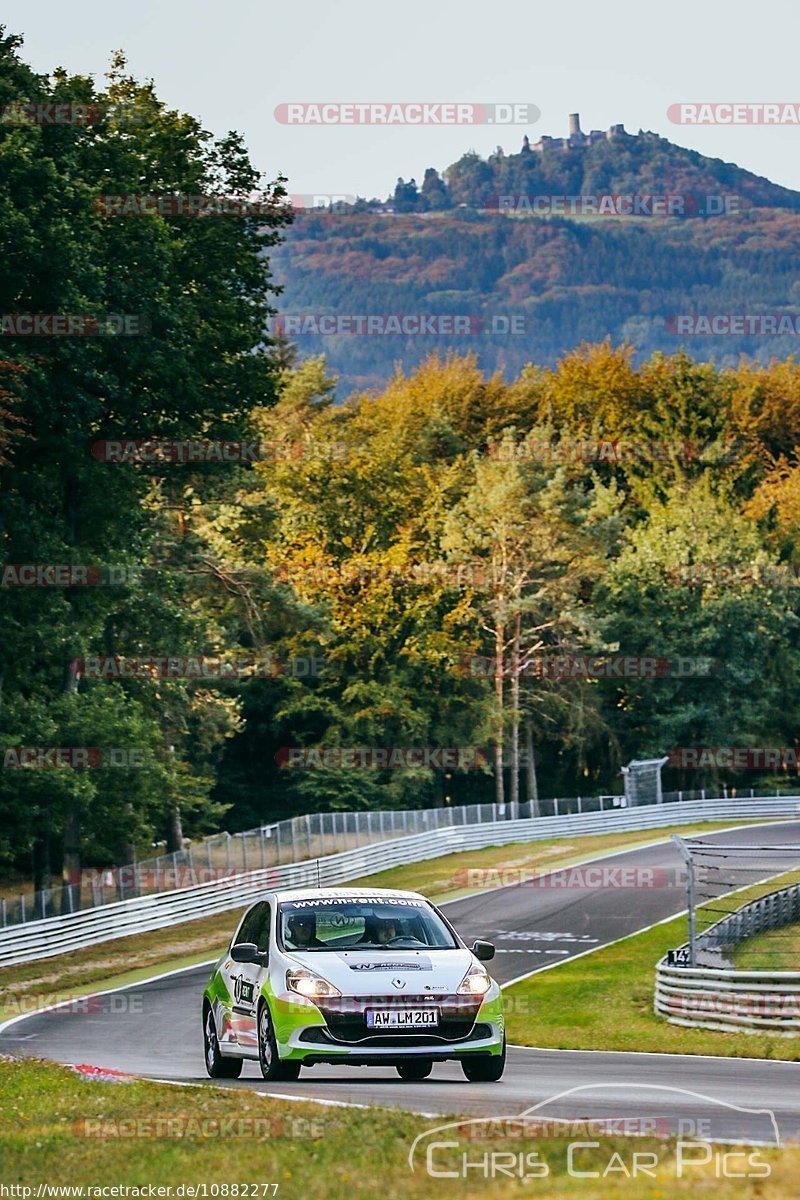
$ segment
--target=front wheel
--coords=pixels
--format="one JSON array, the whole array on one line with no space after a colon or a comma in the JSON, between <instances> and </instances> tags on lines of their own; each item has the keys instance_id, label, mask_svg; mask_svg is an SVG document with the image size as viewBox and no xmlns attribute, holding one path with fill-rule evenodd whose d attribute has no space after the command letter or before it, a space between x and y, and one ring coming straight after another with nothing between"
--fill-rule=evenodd
<instances>
[{"instance_id":1,"label":"front wheel","mask_svg":"<svg viewBox=\"0 0 800 1200\"><path fill-rule=\"evenodd\" d=\"M214 1017L210 1005L205 1005L204 1030L205 1062L208 1075L212 1078L219 1079L235 1079L239 1077L242 1070L243 1062L242 1058L226 1057L221 1054Z\"/></svg>"},{"instance_id":2,"label":"front wheel","mask_svg":"<svg viewBox=\"0 0 800 1200\"><path fill-rule=\"evenodd\" d=\"M401 1079L405 1081L420 1081L425 1079L431 1074L433 1063L431 1060L413 1060L397 1064L396 1069Z\"/></svg>"},{"instance_id":3,"label":"front wheel","mask_svg":"<svg viewBox=\"0 0 800 1200\"><path fill-rule=\"evenodd\" d=\"M504 1037L501 1055L491 1056L479 1056L463 1059L461 1063L463 1072L467 1080L471 1082L496 1082L500 1080L504 1072L506 1060L506 1042Z\"/></svg>"},{"instance_id":4,"label":"front wheel","mask_svg":"<svg viewBox=\"0 0 800 1200\"><path fill-rule=\"evenodd\" d=\"M289 1081L298 1079L300 1072L300 1063L295 1061L284 1062L280 1060L268 1005L266 1001L262 1000L259 1006L258 1015L258 1039L259 1061L262 1075L266 1080L275 1081Z\"/></svg>"}]
</instances>

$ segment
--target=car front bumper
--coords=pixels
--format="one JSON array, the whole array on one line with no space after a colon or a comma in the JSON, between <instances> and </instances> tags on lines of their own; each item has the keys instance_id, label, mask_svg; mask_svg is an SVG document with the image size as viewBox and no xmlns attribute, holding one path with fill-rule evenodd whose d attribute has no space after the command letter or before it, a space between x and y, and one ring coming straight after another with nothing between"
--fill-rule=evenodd
<instances>
[{"instance_id":1,"label":"car front bumper","mask_svg":"<svg viewBox=\"0 0 800 1200\"><path fill-rule=\"evenodd\" d=\"M343 997L335 1003L289 1002L282 998L274 1002L275 1027L280 1057L305 1063L348 1063L354 1065L390 1064L415 1058L445 1061L476 1055L499 1055L503 1050L504 1028L502 997L498 985L494 985L483 998L436 994L392 997L380 996ZM367 1008L405 1008L435 1007L439 1009L439 1025L431 1028L386 1030L377 1032L366 1025Z\"/></svg>"}]
</instances>

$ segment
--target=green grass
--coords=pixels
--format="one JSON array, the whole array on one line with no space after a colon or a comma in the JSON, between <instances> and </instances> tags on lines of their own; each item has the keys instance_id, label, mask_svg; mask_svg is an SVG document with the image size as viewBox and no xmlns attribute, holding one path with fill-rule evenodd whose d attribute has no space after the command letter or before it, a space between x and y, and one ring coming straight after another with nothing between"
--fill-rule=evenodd
<instances>
[{"instance_id":1,"label":"green grass","mask_svg":"<svg viewBox=\"0 0 800 1200\"><path fill-rule=\"evenodd\" d=\"M736 969L745 970L786 971L800 971L800 925L792 924L748 939L737 946L730 957Z\"/></svg>"},{"instance_id":2,"label":"green grass","mask_svg":"<svg viewBox=\"0 0 800 1200\"><path fill-rule=\"evenodd\" d=\"M423 1157L413 1174L407 1160L412 1141L419 1134L446 1121L388 1109L329 1108L303 1102L287 1103L254 1093L250 1088L183 1088L142 1081L115 1084L83 1080L68 1069L29 1060L0 1063L0 1182L36 1188L36 1184L146 1187L188 1185L254 1184L278 1184L278 1200L373 1200L377 1195L397 1200L441 1200L443 1181L426 1174ZM551 1170L548 1178L485 1180L473 1169L466 1185L457 1179L446 1180L447 1194L479 1200L532 1196L546 1200L647 1200L691 1197L701 1190L721 1200L740 1200L744 1194L770 1198L795 1195L800 1166L800 1149L759 1151L773 1173L755 1192L740 1179L717 1182L708 1167L689 1170L684 1178L677 1179L674 1141L598 1137L600 1148L581 1152L575 1162L583 1171L603 1171L616 1151L629 1164L634 1152L656 1154L656 1178L629 1179L618 1169L606 1179L578 1179L565 1174L567 1143L563 1140L501 1139L488 1142L463 1139L444 1165L449 1166L465 1151L473 1163L488 1151L513 1153L538 1151ZM87 1129L106 1136L85 1137Z\"/></svg>"},{"instance_id":3,"label":"green grass","mask_svg":"<svg viewBox=\"0 0 800 1200\"><path fill-rule=\"evenodd\" d=\"M239 909L149 933L110 940L97 946L30 963L0 969L0 1021L47 1004L104 989L136 983L152 975L202 963L221 954L243 910ZM452 854L414 864L408 864L353 881L353 885L415 889L437 901L472 894L459 883L458 872L471 867L538 869L566 866L591 857L667 838L671 832L710 832L733 824L716 822L674 828L517 843Z\"/></svg>"},{"instance_id":4,"label":"green grass","mask_svg":"<svg viewBox=\"0 0 800 1200\"><path fill-rule=\"evenodd\" d=\"M508 1013L508 1036L511 1043L561 1049L586 1049L770 1058L800 1061L800 1041L772 1035L768 1032L748 1033L714 1031L673 1025L653 1012L655 964L670 949L686 942L687 917L681 916L554 968L534 975L505 990ZM797 879L796 871L715 900L714 910L732 911L749 900Z\"/></svg>"}]
</instances>

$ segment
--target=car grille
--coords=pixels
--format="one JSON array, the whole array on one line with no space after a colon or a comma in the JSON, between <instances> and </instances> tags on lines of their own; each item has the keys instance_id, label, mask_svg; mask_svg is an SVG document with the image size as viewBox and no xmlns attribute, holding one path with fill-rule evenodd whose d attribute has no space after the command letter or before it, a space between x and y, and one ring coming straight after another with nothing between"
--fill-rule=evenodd
<instances>
[{"instance_id":1,"label":"car grille","mask_svg":"<svg viewBox=\"0 0 800 1200\"><path fill-rule=\"evenodd\" d=\"M448 1040L436 1035L431 1029L425 1035L399 1032L391 1034L374 1034L370 1032L362 1038L358 1039L358 1046L364 1049L386 1047L390 1048L420 1046L431 1047L435 1044L444 1045ZM326 1027L313 1027L303 1031L299 1038L300 1042L316 1045L324 1045L341 1044L344 1039L334 1037ZM492 1027L486 1023L479 1023L474 1025L467 1035L457 1040L460 1042L480 1041L492 1037Z\"/></svg>"},{"instance_id":2,"label":"car grille","mask_svg":"<svg viewBox=\"0 0 800 1200\"><path fill-rule=\"evenodd\" d=\"M372 1044L428 1044L432 1041L451 1041L467 1037L473 1028L483 998L443 994L434 995L426 993L422 995L346 997L316 1002L324 1016L328 1030L336 1040L351 1043L363 1043L366 1039ZM387 1033L377 1033L366 1025L366 1009L439 1008L439 1024L422 1032L418 1029L397 1029Z\"/></svg>"}]
</instances>

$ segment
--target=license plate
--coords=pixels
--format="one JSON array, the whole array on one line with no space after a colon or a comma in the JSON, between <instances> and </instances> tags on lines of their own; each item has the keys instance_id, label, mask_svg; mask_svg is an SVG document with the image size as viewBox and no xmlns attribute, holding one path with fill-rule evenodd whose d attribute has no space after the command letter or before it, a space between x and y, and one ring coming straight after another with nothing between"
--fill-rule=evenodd
<instances>
[{"instance_id":1,"label":"license plate","mask_svg":"<svg viewBox=\"0 0 800 1200\"><path fill-rule=\"evenodd\" d=\"M406 1008L398 1008L385 1010L366 1010L366 1026L373 1029L386 1028L409 1028L413 1029L435 1027L439 1024L439 1013L437 1008L424 1008L420 1009Z\"/></svg>"}]
</instances>

